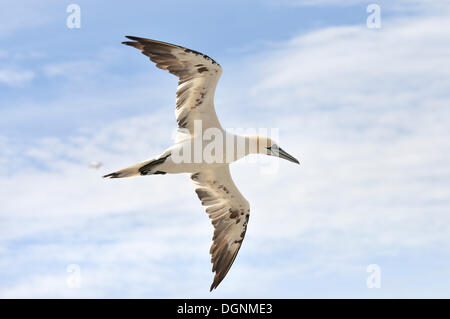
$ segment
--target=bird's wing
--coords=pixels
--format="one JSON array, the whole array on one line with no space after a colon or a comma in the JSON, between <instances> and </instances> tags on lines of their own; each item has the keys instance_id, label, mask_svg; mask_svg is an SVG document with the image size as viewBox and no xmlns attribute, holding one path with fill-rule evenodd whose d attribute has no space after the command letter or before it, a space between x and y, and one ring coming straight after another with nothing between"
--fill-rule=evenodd
<instances>
[{"instance_id":1,"label":"bird's wing","mask_svg":"<svg viewBox=\"0 0 450 319\"><path fill-rule=\"evenodd\" d=\"M217 287L226 275L234 261L240 248L246 232L249 215L249 204L236 187L231 177L228 164L217 168L210 169L195 173L191 175L195 188L197 194L208 214L214 227L213 243L210 250L212 256L211 261L213 265L212 271L215 272L214 280L211 286L211 290Z\"/></svg>"},{"instance_id":2,"label":"bird's wing","mask_svg":"<svg viewBox=\"0 0 450 319\"><path fill-rule=\"evenodd\" d=\"M127 36L127 38L134 41L126 41L121 43L137 48L160 68L166 70L175 75L179 78L178 87L176 94L176 109L175 113L179 129L187 129L192 136L194 132L194 120L201 120L203 130L212 127L222 129L215 111L213 102L215 89L219 78L222 72L221 66L211 58L199 52L175 45L159 41L131 36Z\"/></svg>"}]
</instances>

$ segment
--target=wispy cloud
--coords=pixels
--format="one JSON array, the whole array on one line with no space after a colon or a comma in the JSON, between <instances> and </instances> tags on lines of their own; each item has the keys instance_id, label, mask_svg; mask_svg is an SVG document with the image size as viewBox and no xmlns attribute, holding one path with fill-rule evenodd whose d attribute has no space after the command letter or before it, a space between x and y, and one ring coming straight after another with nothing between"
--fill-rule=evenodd
<instances>
[{"instance_id":1,"label":"wispy cloud","mask_svg":"<svg viewBox=\"0 0 450 319\"><path fill-rule=\"evenodd\" d=\"M20 86L29 82L35 77L35 73L32 71L28 70L6 69L0 69L0 84L11 86Z\"/></svg>"},{"instance_id":2,"label":"wispy cloud","mask_svg":"<svg viewBox=\"0 0 450 319\"><path fill-rule=\"evenodd\" d=\"M390 9L394 9L403 11L420 10L424 10L435 9L444 7L448 6L448 2L445 0L434 0L430 1L424 0L393 0L395 1L383 0L374 1L368 0L315 0L276 0L272 2L279 5L302 6L318 6L322 7L329 6L336 6L340 7L344 6L367 5L374 3L386 8Z\"/></svg>"},{"instance_id":3,"label":"wispy cloud","mask_svg":"<svg viewBox=\"0 0 450 319\"><path fill-rule=\"evenodd\" d=\"M27 1L22 0L16 1L5 0L0 3L0 21L3 21L0 25L0 36L10 35L14 32L21 29L34 28L41 26L47 23L57 16L50 14L59 7L53 6L58 2L54 0L38 1L35 0Z\"/></svg>"},{"instance_id":4,"label":"wispy cloud","mask_svg":"<svg viewBox=\"0 0 450 319\"><path fill-rule=\"evenodd\" d=\"M74 62L67 62L51 64L44 67L44 74L49 77L69 77L69 78L82 80L83 78L98 73L101 66L101 64L89 61L78 61Z\"/></svg>"}]
</instances>

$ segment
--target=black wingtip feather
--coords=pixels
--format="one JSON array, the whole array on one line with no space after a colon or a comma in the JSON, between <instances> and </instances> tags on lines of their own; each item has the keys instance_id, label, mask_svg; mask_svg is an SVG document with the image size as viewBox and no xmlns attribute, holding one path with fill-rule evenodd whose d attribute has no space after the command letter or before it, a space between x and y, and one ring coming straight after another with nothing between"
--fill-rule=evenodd
<instances>
[{"instance_id":1,"label":"black wingtip feather","mask_svg":"<svg viewBox=\"0 0 450 319\"><path fill-rule=\"evenodd\" d=\"M147 40L147 39L139 37L126 35L125 37L131 40L136 41L143 40Z\"/></svg>"},{"instance_id":2,"label":"black wingtip feather","mask_svg":"<svg viewBox=\"0 0 450 319\"><path fill-rule=\"evenodd\" d=\"M117 178L119 174L116 172L112 173L102 176L104 177L102 178L109 178L107 177L112 178Z\"/></svg>"},{"instance_id":3,"label":"black wingtip feather","mask_svg":"<svg viewBox=\"0 0 450 319\"><path fill-rule=\"evenodd\" d=\"M130 46L134 46L138 43L137 42L125 41L120 43Z\"/></svg>"},{"instance_id":4,"label":"black wingtip feather","mask_svg":"<svg viewBox=\"0 0 450 319\"><path fill-rule=\"evenodd\" d=\"M211 292L218 287L220 283L221 283L225 276L224 276L220 278L216 276L213 281L213 282L210 287L210 292Z\"/></svg>"}]
</instances>

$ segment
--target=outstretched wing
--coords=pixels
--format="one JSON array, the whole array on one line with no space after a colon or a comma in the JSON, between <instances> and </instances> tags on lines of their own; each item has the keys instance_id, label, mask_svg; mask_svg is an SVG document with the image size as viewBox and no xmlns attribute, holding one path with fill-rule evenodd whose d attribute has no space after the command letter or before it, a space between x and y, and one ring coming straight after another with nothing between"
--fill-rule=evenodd
<instances>
[{"instance_id":1,"label":"outstretched wing","mask_svg":"<svg viewBox=\"0 0 450 319\"><path fill-rule=\"evenodd\" d=\"M211 290L217 287L226 275L234 261L240 248L245 235L249 218L249 204L236 187L231 177L228 164L217 168L205 170L191 175L191 179L193 180L196 192L211 220L214 227L213 243L210 250L212 257L211 261L213 265L212 271L216 273L210 289Z\"/></svg>"},{"instance_id":2,"label":"outstretched wing","mask_svg":"<svg viewBox=\"0 0 450 319\"><path fill-rule=\"evenodd\" d=\"M134 41L126 41L121 43L137 48L160 68L166 70L175 75L179 78L177 92L176 109L175 113L179 129L187 129L192 136L194 133L194 120L201 120L203 129L211 127L221 128L215 111L213 102L215 90L218 80L222 72L220 65L208 56L196 51L179 46L159 41L131 36L127 36L127 38Z\"/></svg>"}]
</instances>

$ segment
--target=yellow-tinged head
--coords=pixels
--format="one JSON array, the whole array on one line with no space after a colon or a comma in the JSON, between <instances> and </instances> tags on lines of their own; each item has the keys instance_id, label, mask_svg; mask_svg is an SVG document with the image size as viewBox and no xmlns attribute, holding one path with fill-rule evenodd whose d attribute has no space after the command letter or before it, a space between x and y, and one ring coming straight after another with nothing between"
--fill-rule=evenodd
<instances>
[{"instance_id":1,"label":"yellow-tinged head","mask_svg":"<svg viewBox=\"0 0 450 319\"><path fill-rule=\"evenodd\" d=\"M247 135L246 137L248 141L248 154L262 154L280 157L289 161L299 164L299 161L279 147L277 143L276 143L268 137L256 135Z\"/></svg>"}]
</instances>

